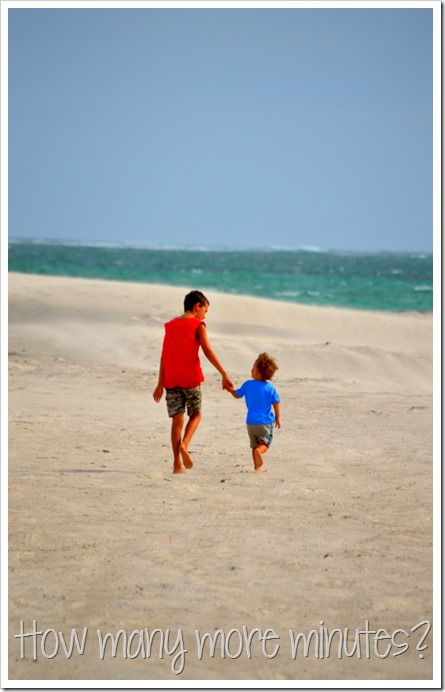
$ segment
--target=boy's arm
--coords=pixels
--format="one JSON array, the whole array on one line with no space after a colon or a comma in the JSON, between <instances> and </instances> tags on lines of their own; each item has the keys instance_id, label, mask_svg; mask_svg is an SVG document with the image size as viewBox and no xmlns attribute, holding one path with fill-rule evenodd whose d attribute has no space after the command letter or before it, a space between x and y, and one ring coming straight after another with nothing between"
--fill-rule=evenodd
<instances>
[{"instance_id":1,"label":"boy's arm","mask_svg":"<svg viewBox=\"0 0 445 692\"><path fill-rule=\"evenodd\" d=\"M162 382L163 382L164 368L162 360L162 357L161 357L159 369L158 382L153 394L154 401L158 403L161 399L163 394L164 388Z\"/></svg>"},{"instance_id":2,"label":"boy's arm","mask_svg":"<svg viewBox=\"0 0 445 692\"><path fill-rule=\"evenodd\" d=\"M275 415L275 425L277 428L281 428L280 413L280 403L273 403L273 407Z\"/></svg>"},{"instance_id":3,"label":"boy's arm","mask_svg":"<svg viewBox=\"0 0 445 692\"><path fill-rule=\"evenodd\" d=\"M222 388L230 391L233 389L233 385L231 381L212 348L211 347L209 342L205 325L201 324L198 328L197 332L200 345L206 357L209 361L218 371L221 375L222 379Z\"/></svg>"}]
</instances>

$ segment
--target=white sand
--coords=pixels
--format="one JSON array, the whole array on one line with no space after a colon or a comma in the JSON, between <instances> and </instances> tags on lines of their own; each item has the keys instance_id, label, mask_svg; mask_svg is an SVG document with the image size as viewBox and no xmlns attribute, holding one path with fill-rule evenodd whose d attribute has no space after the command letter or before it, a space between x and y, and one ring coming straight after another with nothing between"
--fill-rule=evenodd
<instances>
[{"instance_id":1,"label":"white sand","mask_svg":"<svg viewBox=\"0 0 445 692\"><path fill-rule=\"evenodd\" d=\"M195 468L183 476L171 474L170 425L164 403L153 402L164 322L181 312L185 288L9 274L9 401L10 679L168 680L173 682L195 680L292 681L302 679L361 680L432 679L432 632L424 639L425 650L417 649L428 625L415 626L432 616L432 315L371 313L309 307L207 292L211 304L206 323L211 344L237 386L250 377L250 368L257 354L264 349L276 357L280 367L274 381L282 400L282 424L265 459L266 473L254 473L245 428L245 405L220 389L219 375L204 358L203 420L191 447ZM179 676L172 673L174 654L160 657L157 643L149 659L133 634L131 659L107 649L104 660L100 660L97 629L103 634L146 629L170 630L170 649L182 637L187 653L175 660L176 669L185 664ZM317 658L313 639L309 652L292 657L289 629L296 634L340 628L329 650ZM230 637L226 657L198 653L195 632L214 634L219 628ZM69 639L73 628L81 634L88 628L84 654L66 657L61 644L57 653L54 630ZM385 629L392 640L359 634L361 655L338 656L338 640L350 630L346 647L352 652L357 630L364 630L368 620L370 630ZM251 659L238 638L244 627L274 630L279 639L260 642L257 633L251 638ZM20 620L30 632L33 619L46 638L37 637L37 661L33 661L32 637L26 639L25 659L20 659Z\"/></svg>"}]
</instances>

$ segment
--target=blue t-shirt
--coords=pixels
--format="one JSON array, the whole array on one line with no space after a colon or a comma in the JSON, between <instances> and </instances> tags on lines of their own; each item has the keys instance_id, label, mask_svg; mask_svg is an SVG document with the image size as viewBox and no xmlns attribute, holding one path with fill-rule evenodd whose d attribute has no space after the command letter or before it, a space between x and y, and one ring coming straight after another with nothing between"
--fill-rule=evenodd
<instances>
[{"instance_id":1,"label":"blue t-shirt","mask_svg":"<svg viewBox=\"0 0 445 692\"><path fill-rule=\"evenodd\" d=\"M269 382L252 379L245 382L239 389L235 390L237 395L241 398L245 396L246 405L248 410L246 424L269 424L275 422L275 415L272 409L272 404L281 402L278 393L274 386Z\"/></svg>"}]
</instances>

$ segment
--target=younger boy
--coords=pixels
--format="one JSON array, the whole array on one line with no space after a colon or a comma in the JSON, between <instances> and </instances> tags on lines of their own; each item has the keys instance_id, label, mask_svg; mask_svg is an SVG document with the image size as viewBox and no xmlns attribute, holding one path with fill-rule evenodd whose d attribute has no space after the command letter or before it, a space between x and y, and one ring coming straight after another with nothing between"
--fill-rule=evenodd
<instances>
[{"instance_id":1,"label":"younger boy","mask_svg":"<svg viewBox=\"0 0 445 692\"><path fill-rule=\"evenodd\" d=\"M159 370L158 383L153 393L154 400L158 403L161 399L165 387L168 415L172 419L171 438L173 457L173 473L185 473L187 468L192 468L193 462L187 449L201 419L201 392L200 385L204 378L198 354L200 346L209 361L222 375L222 389L233 389L233 385L210 345L207 335L204 319L209 307L209 302L202 292L195 290L186 295L184 301L184 314L171 320L165 324L165 333ZM183 436L184 414L186 409L189 418Z\"/></svg>"},{"instance_id":2,"label":"younger boy","mask_svg":"<svg viewBox=\"0 0 445 692\"><path fill-rule=\"evenodd\" d=\"M266 353L261 353L256 360L251 370L252 380L245 381L241 388L229 390L235 398L245 397L246 404L248 411L246 420L255 471L263 472L263 454L266 453L272 441L274 425L280 429L280 400L277 390L268 380L272 378L278 368L275 360Z\"/></svg>"}]
</instances>

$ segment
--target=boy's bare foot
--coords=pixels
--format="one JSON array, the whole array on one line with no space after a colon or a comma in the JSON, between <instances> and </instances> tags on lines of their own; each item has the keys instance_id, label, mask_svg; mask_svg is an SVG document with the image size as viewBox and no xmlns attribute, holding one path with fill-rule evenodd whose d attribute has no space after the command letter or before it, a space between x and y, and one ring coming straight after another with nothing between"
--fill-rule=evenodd
<instances>
[{"instance_id":1,"label":"boy's bare foot","mask_svg":"<svg viewBox=\"0 0 445 692\"><path fill-rule=\"evenodd\" d=\"M263 459L261 454L257 449L253 449L253 456L255 471L258 472L263 472Z\"/></svg>"},{"instance_id":2,"label":"boy's bare foot","mask_svg":"<svg viewBox=\"0 0 445 692\"><path fill-rule=\"evenodd\" d=\"M186 472L186 470L182 464L177 464L179 465L174 465L173 469L173 473L175 474L180 473L185 474Z\"/></svg>"},{"instance_id":3,"label":"boy's bare foot","mask_svg":"<svg viewBox=\"0 0 445 692\"><path fill-rule=\"evenodd\" d=\"M184 446L180 445L179 449L182 459L185 468L190 469L192 468L194 464L188 451Z\"/></svg>"}]
</instances>

